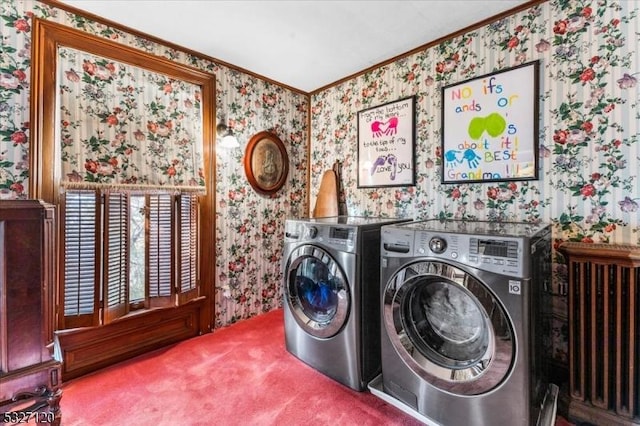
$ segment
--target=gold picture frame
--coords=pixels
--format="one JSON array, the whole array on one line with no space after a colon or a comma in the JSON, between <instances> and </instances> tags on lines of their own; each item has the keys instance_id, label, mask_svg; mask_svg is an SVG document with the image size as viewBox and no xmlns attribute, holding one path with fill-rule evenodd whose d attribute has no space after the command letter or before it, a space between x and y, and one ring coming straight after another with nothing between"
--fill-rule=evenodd
<instances>
[{"instance_id":1,"label":"gold picture frame","mask_svg":"<svg viewBox=\"0 0 640 426\"><path fill-rule=\"evenodd\" d=\"M285 184L288 174L289 162L287 153L284 145L278 136L268 131L263 131L254 135L249 141L246 148L244 160L244 167L247 178L250 184L256 192L265 195L270 195L275 193Z\"/></svg>"}]
</instances>

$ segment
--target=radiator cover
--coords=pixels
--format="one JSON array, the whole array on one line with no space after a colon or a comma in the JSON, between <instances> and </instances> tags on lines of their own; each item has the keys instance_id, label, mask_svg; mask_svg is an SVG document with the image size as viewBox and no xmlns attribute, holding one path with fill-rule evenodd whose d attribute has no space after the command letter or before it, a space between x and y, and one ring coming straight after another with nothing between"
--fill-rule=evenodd
<instances>
[{"instance_id":1,"label":"radiator cover","mask_svg":"<svg viewBox=\"0 0 640 426\"><path fill-rule=\"evenodd\" d=\"M566 257L568 270L569 348L569 386L570 400L569 413L570 417L597 424L640 425L640 342L638 338L640 331L640 247L636 246L565 242L558 249Z\"/></svg>"}]
</instances>

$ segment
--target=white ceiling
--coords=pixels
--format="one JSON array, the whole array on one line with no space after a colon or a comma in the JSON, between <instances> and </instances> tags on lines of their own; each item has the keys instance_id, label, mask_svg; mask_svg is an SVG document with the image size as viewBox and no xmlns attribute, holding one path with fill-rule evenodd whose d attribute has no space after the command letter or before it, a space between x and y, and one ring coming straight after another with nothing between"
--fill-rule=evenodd
<instances>
[{"instance_id":1,"label":"white ceiling","mask_svg":"<svg viewBox=\"0 0 640 426\"><path fill-rule=\"evenodd\" d=\"M520 5L527 0L397 0L393 1L301 0L275 1L265 0L59 0L64 3L161 39L203 54L305 92L310 92Z\"/></svg>"}]
</instances>

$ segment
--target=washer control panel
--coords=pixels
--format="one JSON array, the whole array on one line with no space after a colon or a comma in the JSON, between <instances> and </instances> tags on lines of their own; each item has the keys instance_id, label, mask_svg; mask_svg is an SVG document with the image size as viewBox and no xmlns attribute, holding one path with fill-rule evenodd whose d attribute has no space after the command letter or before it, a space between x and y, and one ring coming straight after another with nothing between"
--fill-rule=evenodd
<instances>
[{"instance_id":1,"label":"washer control panel","mask_svg":"<svg viewBox=\"0 0 640 426\"><path fill-rule=\"evenodd\" d=\"M469 249L468 260L470 264L474 264L478 267L483 269L494 270L495 272L512 273L520 275L522 271L522 255L521 240L515 240L472 238L469 239Z\"/></svg>"},{"instance_id":2,"label":"washer control panel","mask_svg":"<svg viewBox=\"0 0 640 426\"><path fill-rule=\"evenodd\" d=\"M445 252L446 248L447 248L447 244L445 239L435 236L437 237L432 237L429 242L429 247L431 251L437 254L441 254L441 253Z\"/></svg>"},{"instance_id":3,"label":"washer control panel","mask_svg":"<svg viewBox=\"0 0 640 426\"><path fill-rule=\"evenodd\" d=\"M445 233L437 233L429 231L412 230L392 227L382 229L381 238L381 248L382 256L393 257L433 257L453 261L491 272L513 276L523 276L524 240L520 238L504 236L487 236Z\"/></svg>"}]
</instances>

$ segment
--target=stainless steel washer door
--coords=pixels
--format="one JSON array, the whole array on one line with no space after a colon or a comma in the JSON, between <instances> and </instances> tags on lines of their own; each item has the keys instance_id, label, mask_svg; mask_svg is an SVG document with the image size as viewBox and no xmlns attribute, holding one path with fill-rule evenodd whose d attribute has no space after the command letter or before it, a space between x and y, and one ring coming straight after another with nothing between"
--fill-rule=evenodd
<instances>
[{"instance_id":1,"label":"stainless steel washer door","mask_svg":"<svg viewBox=\"0 0 640 426\"><path fill-rule=\"evenodd\" d=\"M309 245L304 245L294 250L291 254L288 261L285 294L286 300L296 321L301 328L313 336L320 338L329 338L339 333L347 320L350 307L350 296L347 279L339 265L332 256L320 247Z\"/></svg>"},{"instance_id":2,"label":"stainless steel washer door","mask_svg":"<svg viewBox=\"0 0 640 426\"><path fill-rule=\"evenodd\" d=\"M476 395L488 392L500 384L509 374L515 355L513 329L503 307L486 286L465 271L445 263L425 260L405 266L389 280L384 292L383 309L384 325L388 335L398 354L414 372L438 388L459 395Z\"/></svg>"}]
</instances>

